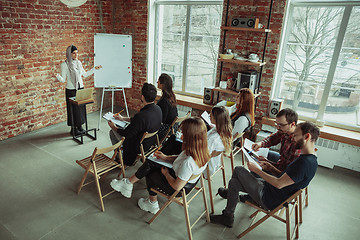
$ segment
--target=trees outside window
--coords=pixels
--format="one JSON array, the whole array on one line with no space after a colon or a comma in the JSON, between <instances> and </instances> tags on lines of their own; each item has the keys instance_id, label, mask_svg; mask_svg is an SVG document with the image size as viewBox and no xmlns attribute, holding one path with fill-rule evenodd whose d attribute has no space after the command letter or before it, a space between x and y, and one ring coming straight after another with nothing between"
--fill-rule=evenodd
<instances>
[{"instance_id":1,"label":"trees outside window","mask_svg":"<svg viewBox=\"0 0 360 240\"><path fill-rule=\"evenodd\" d=\"M207 5L202 1L189 1L188 3L175 1L155 1L156 11L155 50L154 82L161 73L167 73L173 77L175 91L182 93L193 95L202 95L204 87L210 87L215 85L216 77L217 60L218 56L222 10L223 5L222 1L209 1Z\"/></svg>"},{"instance_id":2,"label":"trees outside window","mask_svg":"<svg viewBox=\"0 0 360 240\"><path fill-rule=\"evenodd\" d=\"M284 107L289 107L297 111L302 119L314 119L323 124L345 127L351 129L360 130L360 115L359 111L360 93L360 25L360 11L359 2L350 4L338 2L315 4L293 1L290 4L283 36L273 96L284 100Z\"/></svg>"}]
</instances>

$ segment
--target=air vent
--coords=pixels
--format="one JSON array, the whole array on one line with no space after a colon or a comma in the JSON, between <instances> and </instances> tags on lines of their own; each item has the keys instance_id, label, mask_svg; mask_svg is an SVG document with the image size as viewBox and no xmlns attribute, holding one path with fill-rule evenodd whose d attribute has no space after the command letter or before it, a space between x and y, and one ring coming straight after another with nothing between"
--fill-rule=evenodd
<instances>
[{"instance_id":1,"label":"air vent","mask_svg":"<svg viewBox=\"0 0 360 240\"><path fill-rule=\"evenodd\" d=\"M339 142L336 142L331 140L320 138L319 138L316 143L316 146L323 147L330 149L337 150L339 149Z\"/></svg>"}]
</instances>

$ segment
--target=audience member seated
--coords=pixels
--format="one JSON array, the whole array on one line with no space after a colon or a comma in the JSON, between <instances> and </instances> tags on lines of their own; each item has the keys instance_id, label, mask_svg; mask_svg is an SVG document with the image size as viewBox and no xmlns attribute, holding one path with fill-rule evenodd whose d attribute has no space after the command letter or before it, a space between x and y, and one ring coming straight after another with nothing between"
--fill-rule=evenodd
<instances>
[{"instance_id":1,"label":"audience member seated","mask_svg":"<svg viewBox=\"0 0 360 240\"><path fill-rule=\"evenodd\" d=\"M158 88L162 90L162 95L160 99L158 100L157 105L161 108L162 112L162 126L159 131L159 139L162 140L169 127L178 115L176 99L175 95L173 91L173 82L171 78L168 74L163 73L159 77L157 82L158 84Z\"/></svg>"},{"instance_id":2,"label":"audience member seated","mask_svg":"<svg viewBox=\"0 0 360 240\"><path fill-rule=\"evenodd\" d=\"M145 162L132 177L120 180L114 179L111 183L112 188L119 192L126 197L130 199L133 188L133 184L141 179L141 178L146 177L147 189L149 193L149 198L140 198L138 204L141 209L155 214L159 210L159 206L156 193L152 192L150 188L158 188L170 195L179 190L185 187L186 192L189 192L196 184L200 177L200 175L206 168L207 164L210 159L210 155L208 149L207 137L206 132L206 127L204 121L197 117L191 117L183 121L180 126L180 131L182 131L183 151L177 156L166 155L159 151L154 154L156 157L172 164L173 168L168 168L149 160L145 161ZM198 177L189 181L190 177L194 175L199 175Z\"/></svg>"},{"instance_id":3,"label":"audience member seated","mask_svg":"<svg viewBox=\"0 0 360 240\"><path fill-rule=\"evenodd\" d=\"M265 172L256 166L254 163L248 162L248 166L249 170L259 175L261 179L256 178L247 170L243 167L236 167L229 183L229 188L220 194L227 199L227 204L221 215L211 215L211 222L217 224L221 224L231 228L233 226L235 209L239 199L239 191L244 192L249 194L251 200L263 208L269 210L276 208L279 204L288 198L298 190L307 187L314 176L318 165L314 147L316 141L320 133L319 128L309 121L298 125L295 130L294 134L295 146L296 149L301 149L301 155L291 163L282 173L278 178Z\"/></svg>"},{"instance_id":4,"label":"audience member seated","mask_svg":"<svg viewBox=\"0 0 360 240\"><path fill-rule=\"evenodd\" d=\"M218 107L216 106L211 109L210 117L211 123L216 126L208 131L207 135L209 151L211 155L211 161L210 159L209 164L210 176L220 167L221 161L221 153L224 152L228 155L230 153L232 146L232 129L231 122L228 111L224 106ZM208 173L204 172L205 177L207 178L207 174Z\"/></svg>"},{"instance_id":5,"label":"audience member seated","mask_svg":"<svg viewBox=\"0 0 360 240\"><path fill-rule=\"evenodd\" d=\"M276 119L275 123L277 128L277 132L264 139L260 142L255 143L251 146L256 152L261 147L268 148L277 145L281 142L280 153L273 151L269 151L267 160L263 157L259 157L259 161L268 162L268 160L273 164L267 164L264 170L270 171L272 174L277 176L283 172L286 168L293 160L299 156L300 152L299 150L295 148L294 133L296 126L298 118L297 113L293 110L288 108L284 108L276 115Z\"/></svg>"},{"instance_id":6,"label":"audience member seated","mask_svg":"<svg viewBox=\"0 0 360 240\"><path fill-rule=\"evenodd\" d=\"M161 108L154 103L157 93L156 87L153 85L148 83L144 83L141 92L141 101L145 106L136 114L131 118L123 117L120 115L114 117L119 120L130 121L130 124L124 129L116 126L112 121L107 121L111 129L109 135L110 133L110 138L113 145L117 143L121 139L121 135L125 137L125 140L123 144L123 157L124 165L129 166L133 165L137 157L140 152L140 141L142 137L145 132L151 133L155 132L159 130L161 126L162 116ZM151 147L151 145L155 143L156 136L151 137L153 138L145 139L143 143L144 149L145 151Z\"/></svg>"}]
</instances>

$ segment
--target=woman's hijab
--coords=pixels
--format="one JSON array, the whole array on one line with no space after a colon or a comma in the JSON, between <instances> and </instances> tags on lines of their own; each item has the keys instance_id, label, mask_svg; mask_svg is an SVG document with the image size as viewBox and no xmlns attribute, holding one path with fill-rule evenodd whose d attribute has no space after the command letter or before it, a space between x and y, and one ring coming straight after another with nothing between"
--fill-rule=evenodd
<instances>
[{"instance_id":1,"label":"woman's hijab","mask_svg":"<svg viewBox=\"0 0 360 240\"><path fill-rule=\"evenodd\" d=\"M71 81L73 82L75 89L78 89L79 87L79 81L81 78L81 65L79 60L73 60L72 57L72 52L78 49L73 45L71 45L67 48L66 53L66 61L65 61L69 69Z\"/></svg>"}]
</instances>

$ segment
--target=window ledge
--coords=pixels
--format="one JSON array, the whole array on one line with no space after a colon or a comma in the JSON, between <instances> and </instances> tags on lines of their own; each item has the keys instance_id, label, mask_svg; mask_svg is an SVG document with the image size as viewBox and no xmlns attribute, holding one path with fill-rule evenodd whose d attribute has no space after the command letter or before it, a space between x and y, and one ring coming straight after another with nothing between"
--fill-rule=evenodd
<instances>
[{"instance_id":1,"label":"window ledge","mask_svg":"<svg viewBox=\"0 0 360 240\"><path fill-rule=\"evenodd\" d=\"M324 127L319 127L320 129L320 137L326 139L351 145L355 146L360 147L360 132L353 131L344 129L327 126L322 126ZM275 126L275 119L272 119L264 117L262 119L262 124L266 124L268 125Z\"/></svg>"},{"instance_id":2,"label":"window ledge","mask_svg":"<svg viewBox=\"0 0 360 240\"><path fill-rule=\"evenodd\" d=\"M205 111L211 111L213 105L205 104L203 102L203 98L196 97L183 95L179 94L175 94L176 96L177 104L183 106L185 106L200 110ZM161 96L161 90L158 90L157 94L157 98L158 100Z\"/></svg>"}]
</instances>

